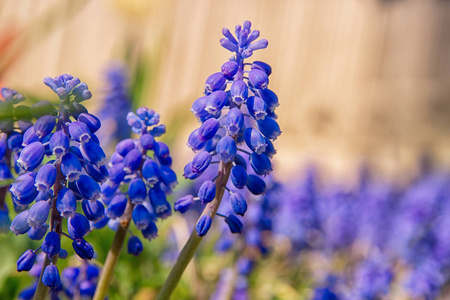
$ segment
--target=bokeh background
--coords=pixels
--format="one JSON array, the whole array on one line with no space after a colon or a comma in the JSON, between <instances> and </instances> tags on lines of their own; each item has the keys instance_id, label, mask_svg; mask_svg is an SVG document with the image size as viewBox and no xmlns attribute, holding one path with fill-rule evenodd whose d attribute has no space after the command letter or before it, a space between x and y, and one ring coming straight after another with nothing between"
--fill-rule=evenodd
<instances>
[{"instance_id":1,"label":"bokeh background","mask_svg":"<svg viewBox=\"0 0 450 300\"><path fill-rule=\"evenodd\" d=\"M133 81L133 106L147 105L159 112L168 129L166 141L170 143L175 170L179 173L193 155L185 143L190 132L199 125L189 110L191 103L201 95L206 76L218 71L230 53L219 45L222 27L231 28L245 20L252 20L253 28L261 30L261 37L269 40L269 47L251 58L268 62L273 68L270 84L279 97L281 105L277 110L283 135L275 143L278 152L274 161L275 177L281 180L294 177L307 166L315 164L329 180L354 181L361 164L369 165L381 176L403 182L409 181L419 168L418 160L423 156L432 157L436 166L443 169L450 168L450 0L325 0L321 1L299 0L204 1L200 0L133 0L53 1L1 0L0 5L0 85L13 88L30 97L52 100L53 93L41 83L44 77L67 73L75 75L88 84L95 97L87 105L92 112L101 108L98 101L105 95L105 71L113 64L125 64ZM13 274L15 252L5 250L10 242L23 249L26 239L2 237L5 267L0 267L0 284L2 293L14 292L21 284ZM144 254L144 259L158 260L156 253L164 247L165 240L152 242L154 248ZM125 286L117 289L111 298L134 294L143 290ZM166 276L157 272L154 278L144 280L143 286L159 286ZM123 277L133 273L132 267L124 263L118 266ZM107 245L113 233L97 237ZM185 221L176 217L167 227ZM99 255L107 255L105 247Z\"/></svg>"}]
</instances>

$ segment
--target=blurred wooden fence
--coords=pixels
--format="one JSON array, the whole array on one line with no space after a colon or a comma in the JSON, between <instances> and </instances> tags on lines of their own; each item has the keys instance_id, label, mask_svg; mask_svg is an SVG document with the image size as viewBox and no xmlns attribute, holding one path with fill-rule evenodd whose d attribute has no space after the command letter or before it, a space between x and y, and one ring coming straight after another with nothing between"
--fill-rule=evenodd
<instances>
[{"instance_id":1,"label":"blurred wooden fence","mask_svg":"<svg viewBox=\"0 0 450 300\"><path fill-rule=\"evenodd\" d=\"M186 109L200 95L204 81L209 74L217 71L230 54L218 45L222 27L232 27L248 19L269 41L268 49L255 53L254 59L269 62L273 68L270 86L280 97L279 118L284 135L277 140L279 176L287 176L311 161L316 161L336 175L347 174L366 158L382 171L397 176L414 169L417 157L424 151L434 153L441 165L450 165L450 1L428 0L301 0L279 1L272 0L230 1L179 0L163 1L90 1L83 5L68 1L50 1L2 0L0 4L0 33L17 32L20 39L11 42L1 52L0 61L10 59L1 77L2 83L18 88L37 89L41 94L50 95L40 84L43 77L64 72L76 74L96 91L101 91L102 71L111 60L121 58L130 40L146 56L149 77L144 94L150 105L162 113L162 118L167 124L174 116L173 111L184 109L184 113L175 115L182 124L176 149L179 153L179 168L191 155L184 145L188 134L196 125L194 118ZM15 49L14 55L9 54L7 49Z\"/></svg>"}]
</instances>

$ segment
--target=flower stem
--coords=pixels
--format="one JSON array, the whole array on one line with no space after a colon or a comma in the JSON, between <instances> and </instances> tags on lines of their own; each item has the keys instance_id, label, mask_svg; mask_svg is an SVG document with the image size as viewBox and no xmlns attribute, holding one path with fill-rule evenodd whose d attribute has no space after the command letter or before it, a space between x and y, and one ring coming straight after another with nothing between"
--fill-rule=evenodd
<instances>
[{"instance_id":1,"label":"flower stem","mask_svg":"<svg viewBox=\"0 0 450 300\"><path fill-rule=\"evenodd\" d=\"M46 256L43 264L42 269L36 290L34 295L33 300L41 300L46 299L49 291L49 288L43 284L42 279L43 274L45 269L50 263L50 259ZM61 217L56 207L56 196L52 201L51 211L50 226L50 231L54 231L60 235L62 230L62 222ZM54 194L58 195L59 191L65 186L65 178L61 170L60 162L56 163L57 174L56 181L54 187ZM53 257L53 263L56 265L57 257Z\"/></svg>"},{"instance_id":2,"label":"flower stem","mask_svg":"<svg viewBox=\"0 0 450 300\"><path fill-rule=\"evenodd\" d=\"M114 238L113 243L109 251L104 265L102 269L97 287L95 293L93 300L104 300L108 291L111 279L113 275L114 271L116 265L129 228L131 222L131 218L134 205L133 205L129 199L127 205L125 212L117 229Z\"/></svg>"},{"instance_id":3,"label":"flower stem","mask_svg":"<svg viewBox=\"0 0 450 300\"><path fill-rule=\"evenodd\" d=\"M158 295L156 299L159 300L169 299L179 282L187 266L192 259L203 237L199 237L195 229L194 228L187 242L181 251L176 262ZM232 164L231 162L227 163L220 162L219 167L218 176L215 182L217 191L215 199L204 208L202 215L209 214L212 219L213 219L222 200L226 184L228 180Z\"/></svg>"}]
</instances>

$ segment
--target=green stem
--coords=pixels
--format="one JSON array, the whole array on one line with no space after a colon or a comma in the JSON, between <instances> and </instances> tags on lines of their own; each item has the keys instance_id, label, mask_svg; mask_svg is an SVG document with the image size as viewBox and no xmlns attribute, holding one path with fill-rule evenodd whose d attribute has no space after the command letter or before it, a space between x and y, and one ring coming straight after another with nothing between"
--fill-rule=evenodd
<instances>
[{"instance_id":1,"label":"green stem","mask_svg":"<svg viewBox=\"0 0 450 300\"><path fill-rule=\"evenodd\" d=\"M111 279L113 275L114 271L116 265L130 225L131 221L131 217L134 205L128 200L127 206L123 218L122 218L114 237L113 243L109 251L104 265L101 272L99 280L93 300L104 300L108 291Z\"/></svg>"},{"instance_id":2,"label":"green stem","mask_svg":"<svg viewBox=\"0 0 450 300\"><path fill-rule=\"evenodd\" d=\"M203 237L199 237L195 229L194 229L185 245L181 251L174 266L165 282L156 299L161 300L169 299L179 282L187 266L192 259ZM213 219L222 200L225 188L230 172L232 166L232 162L226 163L220 162L219 167L218 176L215 182L216 186L216 197L210 204L206 206L201 215L209 214L212 219Z\"/></svg>"}]
</instances>

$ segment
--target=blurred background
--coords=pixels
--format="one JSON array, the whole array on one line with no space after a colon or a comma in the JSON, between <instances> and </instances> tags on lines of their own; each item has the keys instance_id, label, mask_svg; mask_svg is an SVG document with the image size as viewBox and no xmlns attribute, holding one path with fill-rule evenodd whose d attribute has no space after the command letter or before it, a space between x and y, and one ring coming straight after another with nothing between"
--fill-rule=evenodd
<instances>
[{"instance_id":1,"label":"blurred background","mask_svg":"<svg viewBox=\"0 0 450 300\"><path fill-rule=\"evenodd\" d=\"M261 31L261 37L269 40L269 47L251 58L269 63L273 69L269 86L277 93L281 104L277 111L283 133L275 144L277 151L274 161L274 177L281 181L298 176L307 166L315 165L329 181L357 182L359 167L367 164L381 176L403 184L413 179L419 171L418 159L431 156L436 167L444 170L450 167L450 14L450 0L328 0L320 1L298 0L275 1L267 0L238 1L165 0L103 0L53 1L1 0L0 5L0 85L15 89L30 98L55 100L52 91L42 84L43 77L68 73L78 77L89 85L94 97L87 105L90 111L98 111L106 92L106 72L111 66L120 65L127 69L131 81L133 108L145 105L159 112L168 132L164 139L170 144L175 170L180 174L183 167L194 155L186 145L188 134L199 125L189 109L193 101L202 95L205 78L216 71L231 55L219 45L222 27L232 28L246 20L251 20L253 28ZM0 272L0 283L22 285L11 279L14 260ZM157 252L164 248L164 239L158 239L143 258L157 260ZM290 293L289 286L282 286L279 299L298 299L302 294ZM130 293L117 291L110 299L119 299ZM166 275L158 272L155 286L160 285ZM13 238L18 247L24 248L25 239ZM118 266L126 275L131 268L124 263ZM111 235L96 237L107 245ZM167 227L182 221L176 218ZM188 293L183 296L187 299L194 296ZM107 247L98 255L106 255Z\"/></svg>"}]
</instances>

